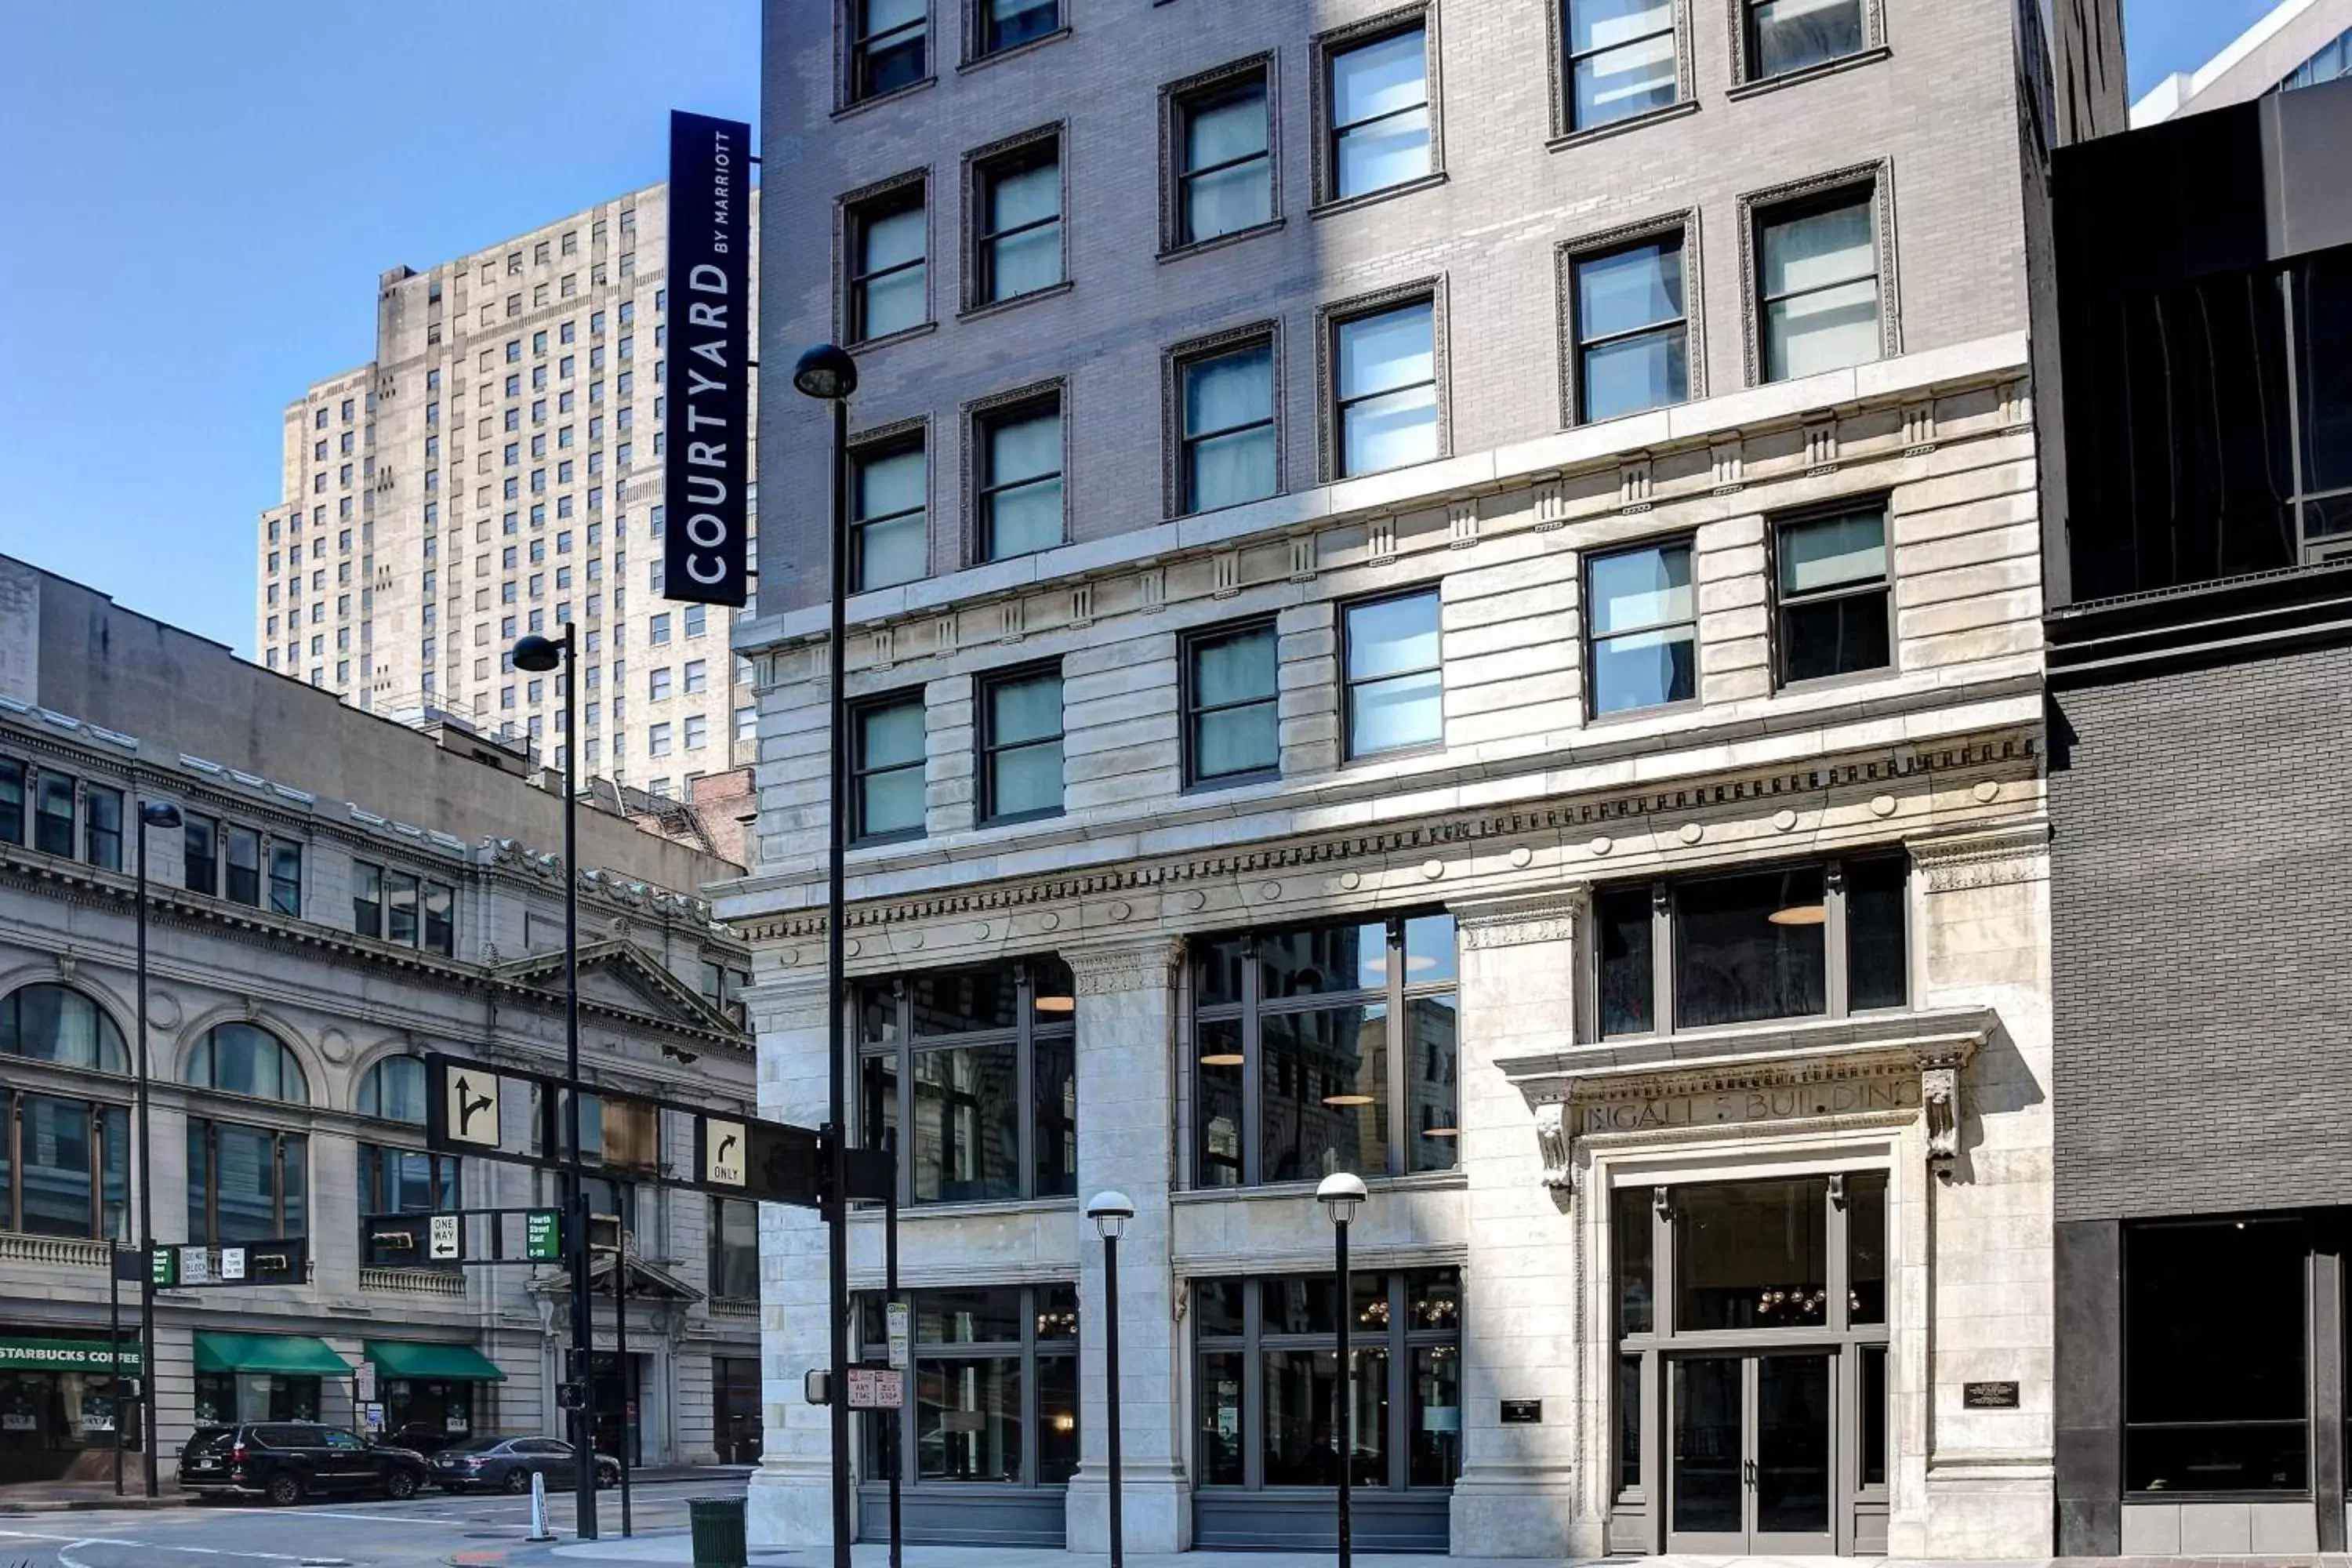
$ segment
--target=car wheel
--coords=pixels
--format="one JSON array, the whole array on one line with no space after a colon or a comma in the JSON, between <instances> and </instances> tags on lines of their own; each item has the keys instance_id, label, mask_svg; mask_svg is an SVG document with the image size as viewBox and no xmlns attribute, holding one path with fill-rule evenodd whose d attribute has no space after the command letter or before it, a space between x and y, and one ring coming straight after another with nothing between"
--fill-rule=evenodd
<instances>
[{"instance_id":1,"label":"car wheel","mask_svg":"<svg viewBox=\"0 0 2352 1568\"><path fill-rule=\"evenodd\" d=\"M385 1474L383 1484L383 1494L392 1500L404 1500L415 1495L418 1486L416 1477L406 1468L395 1467Z\"/></svg>"},{"instance_id":2,"label":"car wheel","mask_svg":"<svg viewBox=\"0 0 2352 1568\"><path fill-rule=\"evenodd\" d=\"M303 1501L305 1489L301 1479L291 1471L280 1470L272 1476L268 1484L266 1493L268 1502L277 1507L291 1507Z\"/></svg>"},{"instance_id":3,"label":"car wheel","mask_svg":"<svg viewBox=\"0 0 2352 1568\"><path fill-rule=\"evenodd\" d=\"M620 1479L618 1469L610 1468L601 1468L596 1471L595 1483L599 1489L611 1489L618 1486Z\"/></svg>"},{"instance_id":4,"label":"car wheel","mask_svg":"<svg viewBox=\"0 0 2352 1568\"><path fill-rule=\"evenodd\" d=\"M523 1468L519 1467L509 1471L503 1480L503 1489L509 1494L520 1494L530 1490L530 1478Z\"/></svg>"}]
</instances>

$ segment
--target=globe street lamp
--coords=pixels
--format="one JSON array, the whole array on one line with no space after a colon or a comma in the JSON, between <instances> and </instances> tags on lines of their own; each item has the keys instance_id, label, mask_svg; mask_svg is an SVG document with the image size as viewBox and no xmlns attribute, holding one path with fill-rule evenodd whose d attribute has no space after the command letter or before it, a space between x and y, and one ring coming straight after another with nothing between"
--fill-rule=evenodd
<instances>
[{"instance_id":1,"label":"globe street lamp","mask_svg":"<svg viewBox=\"0 0 2352 1568\"><path fill-rule=\"evenodd\" d=\"M1087 1205L1087 1215L1092 1219L1105 1247L1106 1387L1108 1456L1108 1515L1110 1568L1123 1568L1120 1382L1118 1350L1118 1245L1125 1225L1136 1215L1133 1203L1125 1194L1112 1189L1097 1194Z\"/></svg>"},{"instance_id":2,"label":"globe street lamp","mask_svg":"<svg viewBox=\"0 0 2352 1568\"><path fill-rule=\"evenodd\" d=\"M148 903L147 846L150 828L179 828L184 821L177 806L166 802L141 801L137 808L138 834L135 893L137 1043L135 1094L139 1152L139 1202L141 1234L141 1431L145 1495L152 1500L159 1494L159 1478L155 1430L154 1222L152 1210L150 1068L148 1033ZM115 1390L117 1428L121 1420L118 1353Z\"/></svg>"},{"instance_id":3,"label":"globe street lamp","mask_svg":"<svg viewBox=\"0 0 2352 1568\"><path fill-rule=\"evenodd\" d=\"M1337 1279L1338 1440L1339 1464L1337 1503L1337 1560L1339 1568L1351 1568L1351 1477L1353 1452L1353 1384L1350 1342L1352 1302L1349 1254L1349 1227L1368 1194L1361 1177L1349 1173L1335 1173L1319 1183L1316 1194L1335 1226L1335 1268Z\"/></svg>"},{"instance_id":4,"label":"globe street lamp","mask_svg":"<svg viewBox=\"0 0 2352 1568\"><path fill-rule=\"evenodd\" d=\"M824 1131L829 1262L829 1336L833 1562L836 1568L851 1568L851 1539L849 1414L844 1395L848 1361L848 1280L846 1253L847 1099L845 1025L844 887L847 792L845 685L845 601L848 589L847 539L847 401L856 389L857 371L852 356L836 345L823 342L801 354L793 374L793 386L803 395L832 405L829 545L830 596L828 698L830 746L826 927L826 964L828 1037L828 1119Z\"/></svg>"}]
</instances>

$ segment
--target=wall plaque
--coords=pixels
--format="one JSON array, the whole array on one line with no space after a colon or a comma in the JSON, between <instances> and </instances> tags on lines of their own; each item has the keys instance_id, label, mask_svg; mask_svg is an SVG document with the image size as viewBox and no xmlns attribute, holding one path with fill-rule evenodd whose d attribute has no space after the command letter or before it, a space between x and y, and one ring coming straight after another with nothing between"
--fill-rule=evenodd
<instances>
[{"instance_id":1,"label":"wall plaque","mask_svg":"<svg viewBox=\"0 0 2352 1568\"><path fill-rule=\"evenodd\" d=\"M1973 1409L2014 1409L2020 1406L2020 1384L2013 1381L1971 1382L1964 1384L1963 1395L1964 1407Z\"/></svg>"},{"instance_id":2,"label":"wall plaque","mask_svg":"<svg viewBox=\"0 0 2352 1568\"><path fill-rule=\"evenodd\" d=\"M1502 1424L1540 1424L1542 1420L1542 1401L1530 1399L1507 1400L1500 1401L1500 1420Z\"/></svg>"}]
</instances>

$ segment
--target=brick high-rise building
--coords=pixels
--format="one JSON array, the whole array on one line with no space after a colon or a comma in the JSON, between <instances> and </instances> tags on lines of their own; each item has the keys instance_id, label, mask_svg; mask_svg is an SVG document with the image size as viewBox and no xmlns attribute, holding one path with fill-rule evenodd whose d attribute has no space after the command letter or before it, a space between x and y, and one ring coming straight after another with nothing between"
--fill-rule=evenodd
<instances>
[{"instance_id":1,"label":"brick high-rise building","mask_svg":"<svg viewBox=\"0 0 2352 1568\"><path fill-rule=\"evenodd\" d=\"M728 769L740 737L748 756L751 693L729 648L731 613L661 598L662 468L665 458L666 187L655 184L422 271L395 267L379 279L377 354L370 363L317 384L285 412L283 500L257 521L256 639L261 662L381 714L413 720L451 713L478 726L521 732L541 763L560 761L561 676L514 671L504 657L518 637L579 622L583 773L683 798L688 779Z\"/></svg>"}]
</instances>

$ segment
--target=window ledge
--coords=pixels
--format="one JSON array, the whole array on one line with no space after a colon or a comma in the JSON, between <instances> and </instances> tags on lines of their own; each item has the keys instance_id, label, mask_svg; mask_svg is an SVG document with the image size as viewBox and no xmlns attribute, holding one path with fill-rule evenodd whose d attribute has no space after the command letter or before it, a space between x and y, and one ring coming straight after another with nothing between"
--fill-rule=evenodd
<instances>
[{"instance_id":1,"label":"window ledge","mask_svg":"<svg viewBox=\"0 0 2352 1568\"><path fill-rule=\"evenodd\" d=\"M1903 1009L1701 1029L1580 1045L1559 1051L1496 1058L1495 1065L1523 1092L1565 1100L1580 1090L1615 1089L1661 1076L1683 1077L1700 1070L1727 1079L1768 1068L1780 1069L1793 1060L1832 1061L1857 1067L1882 1058L1890 1068L1965 1064L1999 1026L1998 1014L1989 1006L1933 1009Z\"/></svg>"},{"instance_id":2,"label":"window ledge","mask_svg":"<svg viewBox=\"0 0 2352 1568\"><path fill-rule=\"evenodd\" d=\"M958 66L959 74L971 72L1045 47L1070 37L1071 27L1066 24L1045 35L983 55L965 58Z\"/></svg>"},{"instance_id":3,"label":"window ledge","mask_svg":"<svg viewBox=\"0 0 2352 1568\"><path fill-rule=\"evenodd\" d=\"M1800 693L1819 690L1830 690L1866 684L1901 674L1898 665L1891 659L1885 665L1808 679L1779 681L1774 690Z\"/></svg>"},{"instance_id":4,"label":"window ledge","mask_svg":"<svg viewBox=\"0 0 2352 1568\"><path fill-rule=\"evenodd\" d=\"M1555 152L1570 150L1696 113L1701 107L1700 100L1692 98L1620 120L1568 132L1548 141L1547 149Z\"/></svg>"},{"instance_id":5,"label":"window ledge","mask_svg":"<svg viewBox=\"0 0 2352 1568\"><path fill-rule=\"evenodd\" d=\"M938 79L935 75L929 75L902 88L841 105L832 111L831 119L836 121L860 114L881 105L896 102L936 85Z\"/></svg>"},{"instance_id":6,"label":"window ledge","mask_svg":"<svg viewBox=\"0 0 2352 1568\"><path fill-rule=\"evenodd\" d=\"M1188 242L1165 248L1158 253L1156 259L1162 263L1171 262L1237 244L1277 231L1285 226L1286 217L1278 215L1265 222L1202 240Z\"/></svg>"},{"instance_id":7,"label":"window ledge","mask_svg":"<svg viewBox=\"0 0 2352 1568\"><path fill-rule=\"evenodd\" d=\"M901 1226L918 1220L940 1218L1003 1217L1077 1212L1080 1200L1074 1195L1050 1198L910 1204L901 1206L899 1215ZM878 1204L850 1209L850 1218L854 1224L878 1226L886 1221L886 1206Z\"/></svg>"},{"instance_id":8,"label":"window ledge","mask_svg":"<svg viewBox=\"0 0 2352 1568\"><path fill-rule=\"evenodd\" d=\"M852 353L862 353L892 346L907 341L919 338L935 332L939 324L934 321L928 321L879 337L863 340L845 345Z\"/></svg>"},{"instance_id":9,"label":"window ledge","mask_svg":"<svg viewBox=\"0 0 2352 1568\"><path fill-rule=\"evenodd\" d=\"M1034 302L1068 293L1074 286L1072 279L1066 278L1055 284L1007 299L968 307L959 312L957 319L960 322L968 322L997 315Z\"/></svg>"},{"instance_id":10,"label":"window ledge","mask_svg":"<svg viewBox=\"0 0 2352 1568\"><path fill-rule=\"evenodd\" d=\"M1285 1182L1236 1186L1190 1188L1171 1192L1170 1203L1178 1205L1231 1201L1288 1201L1315 1197L1318 1184L1311 1182ZM1369 1193L1454 1190L1468 1186L1467 1172L1460 1166L1449 1170L1399 1175L1368 1176L1363 1179Z\"/></svg>"},{"instance_id":11,"label":"window ledge","mask_svg":"<svg viewBox=\"0 0 2352 1568\"><path fill-rule=\"evenodd\" d=\"M1423 176L1374 191L1323 202L1310 208L1310 216L1318 218L1359 209L1439 186L1446 183L1448 175L1441 169Z\"/></svg>"},{"instance_id":12,"label":"window ledge","mask_svg":"<svg viewBox=\"0 0 2352 1568\"><path fill-rule=\"evenodd\" d=\"M1736 101L1763 95L1785 88L1802 84L1880 62L1891 57L1891 48L1883 45L1776 76L1735 85L1727 90L1727 97Z\"/></svg>"}]
</instances>

